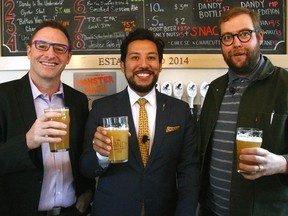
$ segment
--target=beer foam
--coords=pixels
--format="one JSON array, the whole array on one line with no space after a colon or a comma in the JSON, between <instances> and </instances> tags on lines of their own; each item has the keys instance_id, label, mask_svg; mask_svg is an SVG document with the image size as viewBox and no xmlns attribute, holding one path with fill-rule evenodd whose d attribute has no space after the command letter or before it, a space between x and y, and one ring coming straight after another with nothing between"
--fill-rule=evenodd
<instances>
[{"instance_id":1,"label":"beer foam","mask_svg":"<svg viewBox=\"0 0 288 216\"><path fill-rule=\"evenodd\" d=\"M108 127L104 129L106 130L128 130L128 128L123 126L124 127Z\"/></svg>"},{"instance_id":2,"label":"beer foam","mask_svg":"<svg viewBox=\"0 0 288 216\"><path fill-rule=\"evenodd\" d=\"M241 136L238 135L236 139L240 141L249 142L253 142L262 143L262 138L260 137L251 137L243 136L239 135Z\"/></svg>"}]
</instances>

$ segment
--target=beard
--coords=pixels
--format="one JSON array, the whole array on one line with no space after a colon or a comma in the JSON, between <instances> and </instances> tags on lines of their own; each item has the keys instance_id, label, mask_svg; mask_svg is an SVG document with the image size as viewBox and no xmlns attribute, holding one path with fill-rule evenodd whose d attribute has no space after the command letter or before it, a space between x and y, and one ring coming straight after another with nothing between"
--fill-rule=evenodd
<instances>
[{"instance_id":1,"label":"beard","mask_svg":"<svg viewBox=\"0 0 288 216\"><path fill-rule=\"evenodd\" d=\"M229 51L228 55L223 55L224 59L226 63L232 71L239 75L247 75L251 73L254 69L258 63L260 55L260 45L258 42L254 49L245 49L244 47L244 53L245 53L247 57L245 61L240 65L234 62L231 56L233 53L229 54L231 53Z\"/></svg>"},{"instance_id":2,"label":"beard","mask_svg":"<svg viewBox=\"0 0 288 216\"><path fill-rule=\"evenodd\" d=\"M134 80L133 77L135 76L131 76L130 78L126 76L126 73L124 73L127 81L131 89L132 89L136 92L143 93L148 93L155 87L156 83L158 80L158 76L154 74L153 76L153 80L152 81L149 85L143 86L138 85Z\"/></svg>"}]
</instances>

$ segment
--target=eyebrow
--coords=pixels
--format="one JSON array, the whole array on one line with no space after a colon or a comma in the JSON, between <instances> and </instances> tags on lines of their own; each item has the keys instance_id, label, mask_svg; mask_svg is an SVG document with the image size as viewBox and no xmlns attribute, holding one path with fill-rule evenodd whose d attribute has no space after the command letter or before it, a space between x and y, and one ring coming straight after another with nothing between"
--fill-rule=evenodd
<instances>
[{"instance_id":1,"label":"eyebrow","mask_svg":"<svg viewBox=\"0 0 288 216\"><path fill-rule=\"evenodd\" d=\"M236 34L242 31L248 30L252 30L254 29L246 28L242 28L244 29L240 29ZM227 34L234 34L231 32L224 32L226 33L222 33L222 35ZM254 27L253 26L253 28L254 28Z\"/></svg>"},{"instance_id":2,"label":"eyebrow","mask_svg":"<svg viewBox=\"0 0 288 216\"><path fill-rule=\"evenodd\" d=\"M131 52L131 53L129 53L129 55L133 55L133 54L141 54L140 52ZM155 55L158 55L158 52L149 52L147 54L155 54ZM146 53L145 54L146 54Z\"/></svg>"}]
</instances>

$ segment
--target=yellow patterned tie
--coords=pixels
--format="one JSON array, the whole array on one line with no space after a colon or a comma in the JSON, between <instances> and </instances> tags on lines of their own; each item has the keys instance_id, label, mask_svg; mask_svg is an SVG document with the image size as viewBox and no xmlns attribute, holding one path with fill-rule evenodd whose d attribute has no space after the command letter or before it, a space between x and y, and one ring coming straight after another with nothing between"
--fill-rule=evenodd
<instances>
[{"instance_id":1,"label":"yellow patterned tie","mask_svg":"<svg viewBox=\"0 0 288 216\"><path fill-rule=\"evenodd\" d=\"M139 124L138 141L144 167L145 167L148 159L149 153L149 145L150 143L149 134L148 117L147 112L145 108L145 104L148 102L145 98L141 98L137 101L140 106L139 115Z\"/></svg>"}]
</instances>

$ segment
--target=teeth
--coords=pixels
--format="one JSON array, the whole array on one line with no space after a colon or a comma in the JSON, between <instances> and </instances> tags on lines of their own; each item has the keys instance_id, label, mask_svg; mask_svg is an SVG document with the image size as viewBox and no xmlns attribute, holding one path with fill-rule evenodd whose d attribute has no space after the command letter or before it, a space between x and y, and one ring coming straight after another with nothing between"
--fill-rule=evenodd
<instances>
[{"instance_id":1,"label":"teeth","mask_svg":"<svg viewBox=\"0 0 288 216\"><path fill-rule=\"evenodd\" d=\"M146 77L150 75L145 73L143 74L137 74L137 76Z\"/></svg>"},{"instance_id":2,"label":"teeth","mask_svg":"<svg viewBox=\"0 0 288 216\"><path fill-rule=\"evenodd\" d=\"M48 66L55 66L56 64L55 63L43 62L41 63Z\"/></svg>"}]
</instances>

